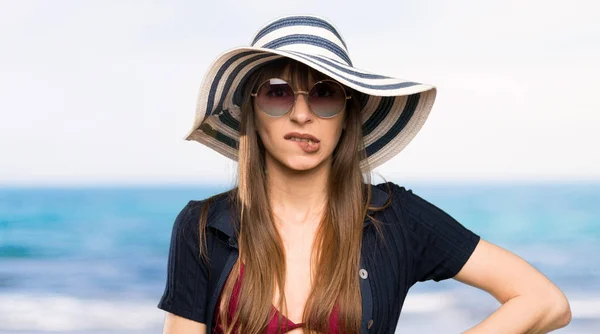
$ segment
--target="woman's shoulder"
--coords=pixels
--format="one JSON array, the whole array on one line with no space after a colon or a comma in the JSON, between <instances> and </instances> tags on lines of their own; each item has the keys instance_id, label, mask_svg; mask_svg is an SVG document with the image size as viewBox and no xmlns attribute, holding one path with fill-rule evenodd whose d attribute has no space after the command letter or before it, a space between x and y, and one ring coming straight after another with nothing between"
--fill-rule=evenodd
<instances>
[{"instance_id":1,"label":"woman's shoulder","mask_svg":"<svg viewBox=\"0 0 600 334\"><path fill-rule=\"evenodd\" d=\"M229 190L201 199L193 199L188 202L180 212L192 216L198 216L201 212L204 207L207 206L209 216L218 212L229 209L229 205L231 202L232 196L234 189Z\"/></svg>"},{"instance_id":2,"label":"woman's shoulder","mask_svg":"<svg viewBox=\"0 0 600 334\"><path fill-rule=\"evenodd\" d=\"M372 205L375 201L376 206L385 207L393 210L406 218L409 218L406 216L426 216L445 215L446 213L441 208L420 196L409 187L392 182L385 182L376 185L372 185Z\"/></svg>"},{"instance_id":3,"label":"woman's shoulder","mask_svg":"<svg viewBox=\"0 0 600 334\"><path fill-rule=\"evenodd\" d=\"M381 183L377 184L373 184L372 187L376 188L383 191L395 191L407 189L405 187L396 183L391 181Z\"/></svg>"},{"instance_id":4,"label":"woman's shoulder","mask_svg":"<svg viewBox=\"0 0 600 334\"><path fill-rule=\"evenodd\" d=\"M391 206L396 206L400 205L405 201L412 195L414 195L411 189L409 189L402 185L401 185L390 181L371 185L372 204L380 204L382 203L387 206L388 201Z\"/></svg>"},{"instance_id":5,"label":"woman's shoulder","mask_svg":"<svg viewBox=\"0 0 600 334\"><path fill-rule=\"evenodd\" d=\"M380 191L387 191L391 197L389 208L393 210L400 223L407 226L412 231L423 229L436 234L453 235L457 233L465 235L470 239L475 239L474 234L463 225L448 211L449 209L433 203L430 199L426 199L417 194L410 188L390 182L374 185Z\"/></svg>"},{"instance_id":6,"label":"woman's shoulder","mask_svg":"<svg viewBox=\"0 0 600 334\"><path fill-rule=\"evenodd\" d=\"M230 210L231 206L230 207L233 189L201 199L193 199L188 201L188 202L178 213L174 223L174 229L181 231L185 230L193 234L197 233L199 227L198 223L202 214L204 209L206 209L207 222L217 219Z\"/></svg>"}]
</instances>

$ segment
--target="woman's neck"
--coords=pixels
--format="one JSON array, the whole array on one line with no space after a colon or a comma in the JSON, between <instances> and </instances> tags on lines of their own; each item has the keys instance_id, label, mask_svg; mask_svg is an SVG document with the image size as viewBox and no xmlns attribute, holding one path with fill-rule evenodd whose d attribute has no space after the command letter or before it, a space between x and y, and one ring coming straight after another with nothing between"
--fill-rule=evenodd
<instances>
[{"instance_id":1,"label":"woman's neck","mask_svg":"<svg viewBox=\"0 0 600 334\"><path fill-rule=\"evenodd\" d=\"M325 161L311 170L303 171L298 171L290 169L268 156L266 160L267 176L267 185L269 189L272 208L274 213L278 216L285 216L287 222L291 223L300 224L311 221L317 216L320 221L320 216L323 211L325 202L327 198L327 182L331 164L331 160Z\"/></svg>"}]
</instances>

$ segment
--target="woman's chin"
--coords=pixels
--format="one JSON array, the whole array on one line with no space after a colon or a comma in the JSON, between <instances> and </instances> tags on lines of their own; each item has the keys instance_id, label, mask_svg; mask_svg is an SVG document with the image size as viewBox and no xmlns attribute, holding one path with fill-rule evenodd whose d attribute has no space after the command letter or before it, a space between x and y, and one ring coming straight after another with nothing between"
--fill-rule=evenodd
<instances>
[{"instance_id":1,"label":"woman's chin","mask_svg":"<svg viewBox=\"0 0 600 334\"><path fill-rule=\"evenodd\" d=\"M302 171L306 171L311 170L319 166L322 160L315 156L311 157L304 156L302 157L295 157L286 159L285 165L290 169L301 172Z\"/></svg>"}]
</instances>

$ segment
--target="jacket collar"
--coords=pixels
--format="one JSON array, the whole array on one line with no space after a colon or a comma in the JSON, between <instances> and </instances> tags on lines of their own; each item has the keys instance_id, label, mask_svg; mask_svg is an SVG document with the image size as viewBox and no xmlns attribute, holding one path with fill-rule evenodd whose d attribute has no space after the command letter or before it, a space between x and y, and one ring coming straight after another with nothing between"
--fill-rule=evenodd
<instances>
[{"instance_id":1,"label":"jacket collar","mask_svg":"<svg viewBox=\"0 0 600 334\"><path fill-rule=\"evenodd\" d=\"M214 207L210 210L213 212L213 217L208 221L208 226L220 231L226 235L230 240L234 239L236 245L237 245L231 211L227 198L229 194L229 192L224 196L220 196L221 198L213 202ZM371 184L371 195L370 206L377 207L383 206L389 200L389 194L385 191ZM365 217L363 228L369 225L372 221L369 217ZM368 215L373 215L374 211L368 209Z\"/></svg>"},{"instance_id":2,"label":"jacket collar","mask_svg":"<svg viewBox=\"0 0 600 334\"><path fill-rule=\"evenodd\" d=\"M381 207L385 205L391 196L385 191L374 185L371 185L371 192L370 207ZM367 216L364 221L363 228L367 227L373 221ZM368 210L366 214L370 215L376 214L374 210Z\"/></svg>"}]
</instances>

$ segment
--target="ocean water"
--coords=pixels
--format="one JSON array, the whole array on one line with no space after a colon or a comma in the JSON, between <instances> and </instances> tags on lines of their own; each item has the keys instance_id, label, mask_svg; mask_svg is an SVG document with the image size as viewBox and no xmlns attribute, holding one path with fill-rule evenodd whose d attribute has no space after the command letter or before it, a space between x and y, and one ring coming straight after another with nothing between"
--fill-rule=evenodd
<instances>
[{"instance_id":1,"label":"ocean water","mask_svg":"<svg viewBox=\"0 0 600 334\"><path fill-rule=\"evenodd\" d=\"M164 289L169 241L174 218L189 199L202 199L225 188L136 186L131 187L61 188L0 188L0 333L160 333L165 313L155 307ZM516 253L537 268L560 287L570 300L573 316L571 324L557 333L600 333L600 184L573 184L483 185L432 185L404 184L415 192L438 206L485 239ZM452 280L419 283L410 290L396 333L458 333L475 325L500 306L490 294Z\"/></svg>"}]
</instances>

